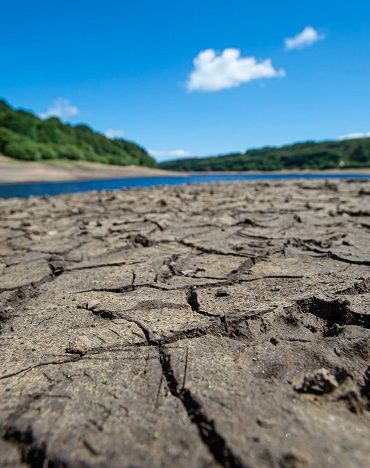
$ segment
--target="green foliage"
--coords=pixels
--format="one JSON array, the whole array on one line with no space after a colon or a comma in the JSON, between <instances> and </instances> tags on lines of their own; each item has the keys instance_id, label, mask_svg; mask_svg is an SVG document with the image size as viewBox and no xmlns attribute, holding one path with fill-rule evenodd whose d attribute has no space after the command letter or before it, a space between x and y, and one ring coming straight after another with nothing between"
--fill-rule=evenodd
<instances>
[{"instance_id":1,"label":"green foliage","mask_svg":"<svg viewBox=\"0 0 370 468\"><path fill-rule=\"evenodd\" d=\"M267 147L257 150L250 150L243 153L235 153L216 157L183 159L163 162L159 166L164 169L171 170L194 171L258 171L324 169L363 168L370 167L370 138L340 141L316 142L308 142L285 146L279 148Z\"/></svg>"},{"instance_id":2,"label":"green foliage","mask_svg":"<svg viewBox=\"0 0 370 468\"><path fill-rule=\"evenodd\" d=\"M5 155L19 159L28 160L60 159L81 160L120 165L134 165L156 167L156 162L144 149L134 143L121 139L111 140L96 132L86 125L78 125L74 126L61 122L58 118L54 117L43 120L29 112L13 109L4 101L0 101L0 152Z\"/></svg>"},{"instance_id":3,"label":"green foliage","mask_svg":"<svg viewBox=\"0 0 370 468\"><path fill-rule=\"evenodd\" d=\"M59 156L57 148L56 148L52 145L40 143L38 146L41 155L41 159L57 159Z\"/></svg>"},{"instance_id":4,"label":"green foliage","mask_svg":"<svg viewBox=\"0 0 370 468\"><path fill-rule=\"evenodd\" d=\"M6 128L0 126L0 152L4 151L6 145L10 143L19 139L19 136L14 132Z\"/></svg>"},{"instance_id":5,"label":"green foliage","mask_svg":"<svg viewBox=\"0 0 370 468\"><path fill-rule=\"evenodd\" d=\"M42 156L39 149L38 145L33 142L33 141L25 139L17 141L13 141L9 143L5 147L4 153L9 156L17 159L30 160L40 160Z\"/></svg>"}]
</instances>

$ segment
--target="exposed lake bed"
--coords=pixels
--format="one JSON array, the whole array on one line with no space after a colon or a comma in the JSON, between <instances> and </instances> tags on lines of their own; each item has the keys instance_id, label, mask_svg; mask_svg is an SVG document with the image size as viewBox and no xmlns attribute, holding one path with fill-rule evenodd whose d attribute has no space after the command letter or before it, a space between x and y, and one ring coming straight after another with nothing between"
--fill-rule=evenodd
<instances>
[{"instance_id":1,"label":"exposed lake bed","mask_svg":"<svg viewBox=\"0 0 370 468\"><path fill-rule=\"evenodd\" d=\"M129 466L315 466L368 466L370 386L369 382L370 330L370 181L330 180L270 181L261 182L143 188L128 191L96 192L38 198L1 200L1 282L2 358L0 376L3 398L0 409L3 436L0 443L0 464L42 463L99 466Z\"/></svg>"}]
</instances>

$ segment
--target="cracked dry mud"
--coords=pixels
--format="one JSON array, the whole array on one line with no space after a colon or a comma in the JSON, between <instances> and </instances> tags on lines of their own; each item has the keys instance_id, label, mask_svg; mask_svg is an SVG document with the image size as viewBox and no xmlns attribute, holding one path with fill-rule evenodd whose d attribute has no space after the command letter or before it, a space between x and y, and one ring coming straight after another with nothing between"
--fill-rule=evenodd
<instances>
[{"instance_id":1,"label":"cracked dry mud","mask_svg":"<svg viewBox=\"0 0 370 468\"><path fill-rule=\"evenodd\" d=\"M0 276L1 361L0 366L0 466L70 467L301 467L312 466L369 467L370 405L370 182L278 182L272 183L173 187L19 200L0 201Z\"/></svg>"}]
</instances>

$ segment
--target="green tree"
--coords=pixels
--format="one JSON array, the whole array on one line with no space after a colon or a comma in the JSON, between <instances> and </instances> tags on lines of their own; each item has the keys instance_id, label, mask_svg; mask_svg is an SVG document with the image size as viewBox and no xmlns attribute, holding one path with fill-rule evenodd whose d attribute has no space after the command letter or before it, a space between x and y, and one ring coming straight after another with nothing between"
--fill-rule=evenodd
<instances>
[{"instance_id":1,"label":"green tree","mask_svg":"<svg viewBox=\"0 0 370 468\"><path fill-rule=\"evenodd\" d=\"M143 148L134 143L124 140L111 140L87 126L82 124L74 126L61 122L58 118L54 117L43 120L29 112L11 108L4 100L0 100L0 151L7 156L27 160L52 159L63 159L92 161L110 164L125 165L129 164L156 167L156 162Z\"/></svg>"}]
</instances>

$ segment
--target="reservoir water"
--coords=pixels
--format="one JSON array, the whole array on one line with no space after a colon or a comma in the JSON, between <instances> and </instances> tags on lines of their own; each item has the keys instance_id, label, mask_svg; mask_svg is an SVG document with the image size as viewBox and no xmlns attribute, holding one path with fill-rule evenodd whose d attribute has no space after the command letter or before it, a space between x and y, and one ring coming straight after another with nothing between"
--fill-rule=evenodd
<instances>
[{"instance_id":1,"label":"reservoir water","mask_svg":"<svg viewBox=\"0 0 370 468\"><path fill-rule=\"evenodd\" d=\"M141 187L149 187L171 185L246 181L252 182L256 181L289 180L328 180L332 179L339 180L370 180L370 173L365 174L333 173L267 173L265 174L199 174L179 176L170 176L110 179L106 179L87 181L40 182L26 183L10 183L0 184L0 198L40 196L53 195L91 191L113 190L134 188Z\"/></svg>"}]
</instances>

